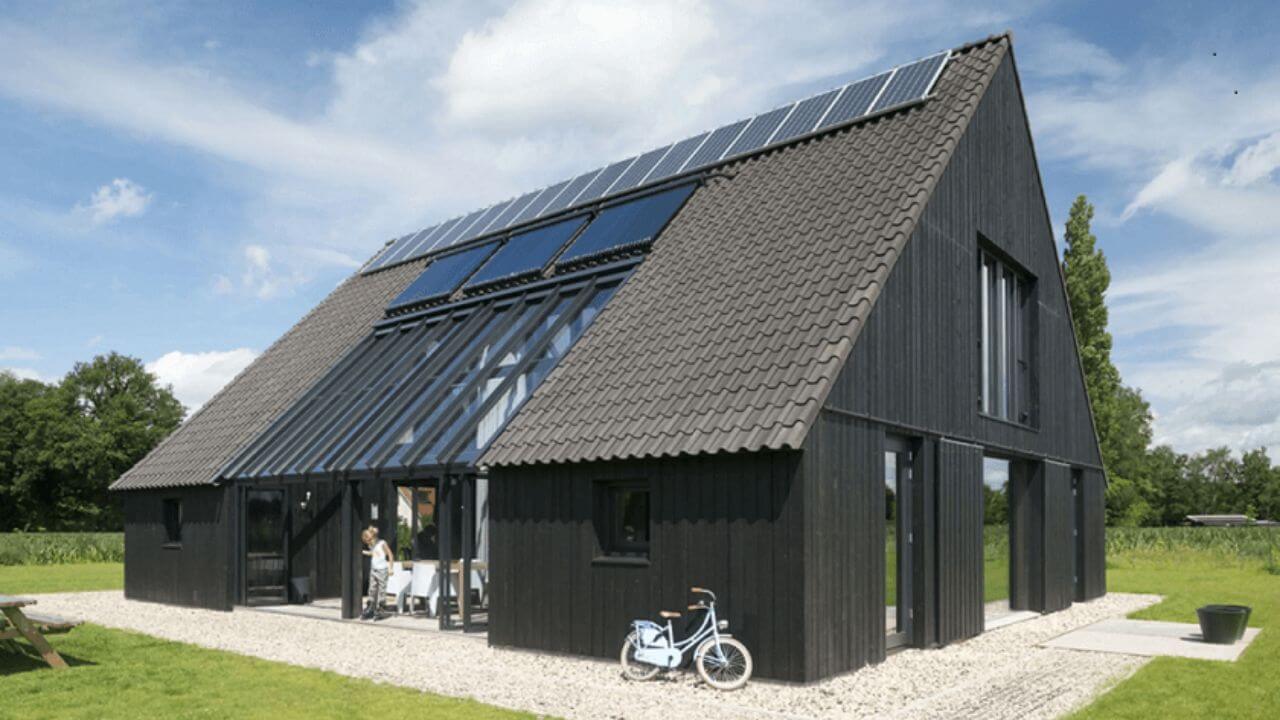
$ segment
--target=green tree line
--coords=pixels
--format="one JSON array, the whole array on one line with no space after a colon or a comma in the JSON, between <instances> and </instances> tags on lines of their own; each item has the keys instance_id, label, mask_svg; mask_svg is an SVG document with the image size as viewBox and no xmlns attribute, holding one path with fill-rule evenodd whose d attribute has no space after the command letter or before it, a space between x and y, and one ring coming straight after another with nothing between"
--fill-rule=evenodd
<instances>
[{"instance_id":1,"label":"green tree line","mask_svg":"<svg viewBox=\"0 0 1280 720\"><path fill-rule=\"evenodd\" d=\"M1094 209L1083 194L1075 200L1066 223L1063 269L1081 360L1108 479L1106 498L1109 525L1179 525L1188 514L1241 513L1257 518L1280 519L1280 469L1273 464L1265 448L1253 449L1237 458L1225 447L1194 454L1181 454L1167 446L1152 447L1152 413L1138 389L1125 386L1111 358L1112 337L1108 329L1106 295L1111 279L1106 259L1090 227ZM987 512L998 511L989 500Z\"/></svg>"},{"instance_id":2,"label":"green tree line","mask_svg":"<svg viewBox=\"0 0 1280 720\"><path fill-rule=\"evenodd\" d=\"M112 352L78 364L57 383L45 383L0 372L0 531L63 531L118 530L123 526L119 507L106 488L180 424L186 412L168 387L161 387L139 360Z\"/></svg>"}]
</instances>

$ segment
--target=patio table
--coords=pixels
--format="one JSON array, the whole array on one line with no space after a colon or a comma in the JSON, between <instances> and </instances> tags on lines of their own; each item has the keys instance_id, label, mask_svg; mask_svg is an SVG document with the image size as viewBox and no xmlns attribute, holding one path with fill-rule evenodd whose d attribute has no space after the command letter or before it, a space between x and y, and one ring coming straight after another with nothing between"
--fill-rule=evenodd
<instances>
[{"instance_id":1,"label":"patio table","mask_svg":"<svg viewBox=\"0 0 1280 720\"><path fill-rule=\"evenodd\" d=\"M80 623L52 616L25 613L22 608L36 604L36 600L0 594L0 610L3 614L3 621L0 625L0 641L14 639L21 637L26 639L41 655L45 662L54 668L66 669L67 665L63 658L50 646L45 636L55 634L68 632Z\"/></svg>"}]
</instances>

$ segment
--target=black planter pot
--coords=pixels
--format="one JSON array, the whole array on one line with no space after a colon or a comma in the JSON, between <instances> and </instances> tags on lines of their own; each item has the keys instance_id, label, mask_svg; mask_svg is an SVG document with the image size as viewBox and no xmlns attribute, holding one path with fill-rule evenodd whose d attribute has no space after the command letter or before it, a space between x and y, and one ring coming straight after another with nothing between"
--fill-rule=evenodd
<instances>
[{"instance_id":1,"label":"black planter pot","mask_svg":"<svg viewBox=\"0 0 1280 720\"><path fill-rule=\"evenodd\" d=\"M1207 605L1198 609L1197 613L1204 642L1216 644L1232 644L1242 639L1251 611L1251 607L1238 605Z\"/></svg>"}]
</instances>

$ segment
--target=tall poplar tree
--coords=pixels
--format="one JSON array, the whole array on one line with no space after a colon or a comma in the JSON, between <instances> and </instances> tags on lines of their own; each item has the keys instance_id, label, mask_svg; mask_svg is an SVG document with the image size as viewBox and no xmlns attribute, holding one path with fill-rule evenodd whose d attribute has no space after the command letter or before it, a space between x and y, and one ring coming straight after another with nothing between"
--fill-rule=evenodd
<instances>
[{"instance_id":1,"label":"tall poplar tree","mask_svg":"<svg viewBox=\"0 0 1280 720\"><path fill-rule=\"evenodd\" d=\"M1145 466L1151 437L1151 416L1149 407L1137 389L1125 387L1111 358L1112 337L1109 331L1106 298L1111 278L1105 255L1098 247L1090 225L1095 210L1083 194L1073 202L1066 225L1064 260L1064 276L1086 383L1097 428L1103 459L1110 481L1108 492L1108 521L1136 525L1148 519L1149 507L1144 498L1150 486Z\"/></svg>"}]
</instances>

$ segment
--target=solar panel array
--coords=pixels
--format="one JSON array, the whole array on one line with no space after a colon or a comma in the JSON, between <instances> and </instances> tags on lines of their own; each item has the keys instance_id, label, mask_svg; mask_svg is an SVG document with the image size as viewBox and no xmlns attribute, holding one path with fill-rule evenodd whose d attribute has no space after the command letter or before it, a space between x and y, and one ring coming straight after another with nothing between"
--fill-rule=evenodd
<instances>
[{"instance_id":1,"label":"solar panel array","mask_svg":"<svg viewBox=\"0 0 1280 720\"><path fill-rule=\"evenodd\" d=\"M622 259L653 242L695 190L697 183L688 180L669 188L649 191L608 204L596 214L584 212L519 231L506 238L474 244L434 256L421 273L387 308L388 316L414 310L429 303L437 305L453 296L460 288L464 296L470 298L539 279L554 259L556 274Z\"/></svg>"},{"instance_id":2,"label":"solar panel array","mask_svg":"<svg viewBox=\"0 0 1280 720\"><path fill-rule=\"evenodd\" d=\"M943 52L758 115L681 141L605 167L400 238L387 245L365 268L366 273L444 250L450 247L646 184L655 183L732 158L926 99L950 54Z\"/></svg>"}]
</instances>

